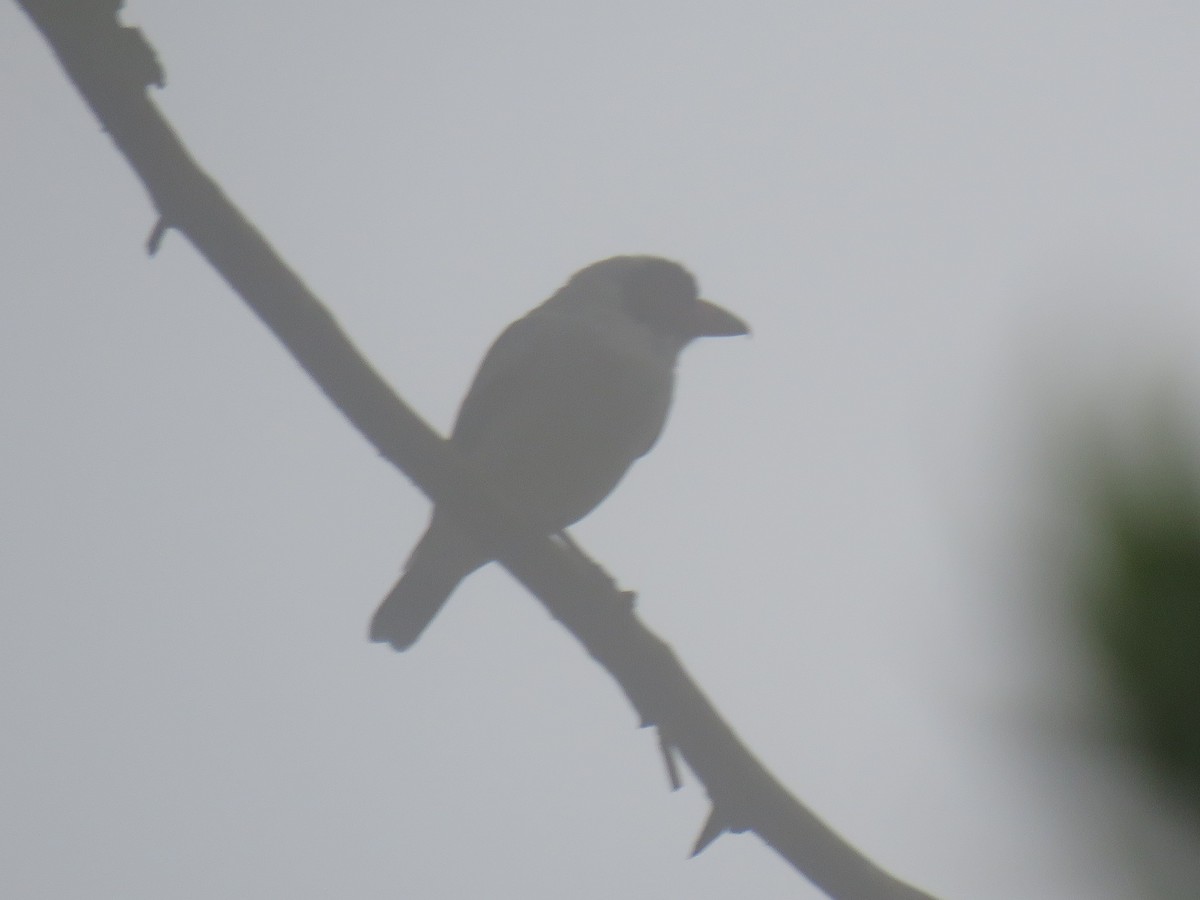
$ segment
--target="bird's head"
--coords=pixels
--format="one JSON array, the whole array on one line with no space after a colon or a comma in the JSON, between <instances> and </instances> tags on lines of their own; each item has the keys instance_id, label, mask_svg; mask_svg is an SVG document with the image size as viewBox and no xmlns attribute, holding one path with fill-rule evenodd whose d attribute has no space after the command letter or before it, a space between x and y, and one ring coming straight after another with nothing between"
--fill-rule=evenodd
<instances>
[{"instance_id":1,"label":"bird's head","mask_svg":"<svg viewBox=\"0 0 1200 900\"><path fill-rule=\"evenodd\" d=\"M660 349L675 355L695 338L709 336L733 336L749 334L749 328L744 321L716 304L700 298L696 281L690 272L677 263L655 256L616 256L590 265L576 273L551 301L580 310L584 307L614 323L624 323L646 334Z\"/></svg>"}]
</instances>

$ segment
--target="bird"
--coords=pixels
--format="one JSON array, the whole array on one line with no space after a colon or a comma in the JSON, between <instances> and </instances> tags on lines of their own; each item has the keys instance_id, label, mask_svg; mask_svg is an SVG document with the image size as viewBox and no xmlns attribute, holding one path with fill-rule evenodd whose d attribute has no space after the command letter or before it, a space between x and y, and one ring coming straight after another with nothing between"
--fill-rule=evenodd
<instances>
[{"instance_id":1,"label":"bird","mask_svg":"<svg viewBox=\"0 0 1200 900\"><path fill-rule=\"evenodd\" d=\"M700 296L694 276L680 264L657 256L627 255L608 258L582 268L544 302L506 328L488 350L459 409L449 442L505 502L520 510L547 535L561 534L606 498L636 460L653 448L664 426L673 394L675 365L682 350L698 337L746 335L750 329L741 318ZM493 559L486 550L436 504L429 525L405 564L403 574L375 612L369 627L369 638L403 651L414 644L464 578Z\"/></svg>"}]
</instances>

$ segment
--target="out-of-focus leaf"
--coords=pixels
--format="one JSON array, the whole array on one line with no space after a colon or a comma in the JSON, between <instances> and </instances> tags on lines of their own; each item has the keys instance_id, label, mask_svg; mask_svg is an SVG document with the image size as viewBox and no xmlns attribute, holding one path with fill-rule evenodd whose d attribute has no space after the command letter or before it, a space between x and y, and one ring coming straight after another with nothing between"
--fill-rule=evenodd
<instances>
[{"instance_id":1,"label":"out-of-focus leaf","mask_svg":"<svg viewBox=\"0 0 1200 900\"><path fill-rule=\"evenodd\" d=\"M1131 738L1156 769L1200 803L1200 486L1200 455L1193 454L1174 428L1166 427L1147 444L1147 456L1138 463L1109 456L1097 469L1089 518L1097 539L1098 552L1083 594L1086 627L1102 665L1119 694Z\"/></svg>"}]
</instances>

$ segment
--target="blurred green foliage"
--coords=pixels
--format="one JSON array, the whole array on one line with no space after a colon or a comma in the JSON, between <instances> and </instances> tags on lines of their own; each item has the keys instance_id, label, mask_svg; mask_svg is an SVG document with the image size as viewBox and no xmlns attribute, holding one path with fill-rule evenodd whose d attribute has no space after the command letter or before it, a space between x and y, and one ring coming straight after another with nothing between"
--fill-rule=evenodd
<instances>
[{"instance_id":1,"label":"blurred green foliage","mask_svg":"<svg viewBox=\"0 0 1200 900\"><path fill-rule=\"evenodd\" d=\"M1109 455L1095 468L1088 518L1096 538L1097 556L1083 593L1085 624L1097 656L1119 694L1129 736L1144 756L1200 809L1200 457L1180 436L1180 428L1163 427L1147 441L1145 456L1136 462Z\"/></svg>"}]
</instances>

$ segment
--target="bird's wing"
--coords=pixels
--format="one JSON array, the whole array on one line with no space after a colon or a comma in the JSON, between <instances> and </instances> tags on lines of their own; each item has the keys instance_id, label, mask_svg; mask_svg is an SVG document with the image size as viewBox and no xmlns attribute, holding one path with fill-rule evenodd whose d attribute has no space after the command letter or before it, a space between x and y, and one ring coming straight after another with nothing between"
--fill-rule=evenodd
<instances>
[{"instance_id":1,"label":"bird's wing","mask_svg":"<svg viewBox=\"0 0 1200 900\"><path fill-rule=\"evenodd\" d=\"M493 423L497 415L508 415L511 398L535 396L545 389L545 370L537 364L538 356L553 348L554 342L546 332L545 324L538 316L525 316L509 325L496 340L488 351L461 405L452 433L451 441L469 455L493 429Z\"/></svg>"},{"instance_id":2,"label":"bird's wing","mask_svg":"<svg viewBox=\"0 0 1200 900\"><path fill-rule=\"evenodd\" d=\"M541 307L507 328L487 353L461 407L451 438L456 447L493 481L493 485L556 530L573 523L594 508L617 484L634 460L651 448L663 426L671 394L672 369L668 361L629 348L618 330L616 341L595 319Z\"/></svg>"}]
</instances>

